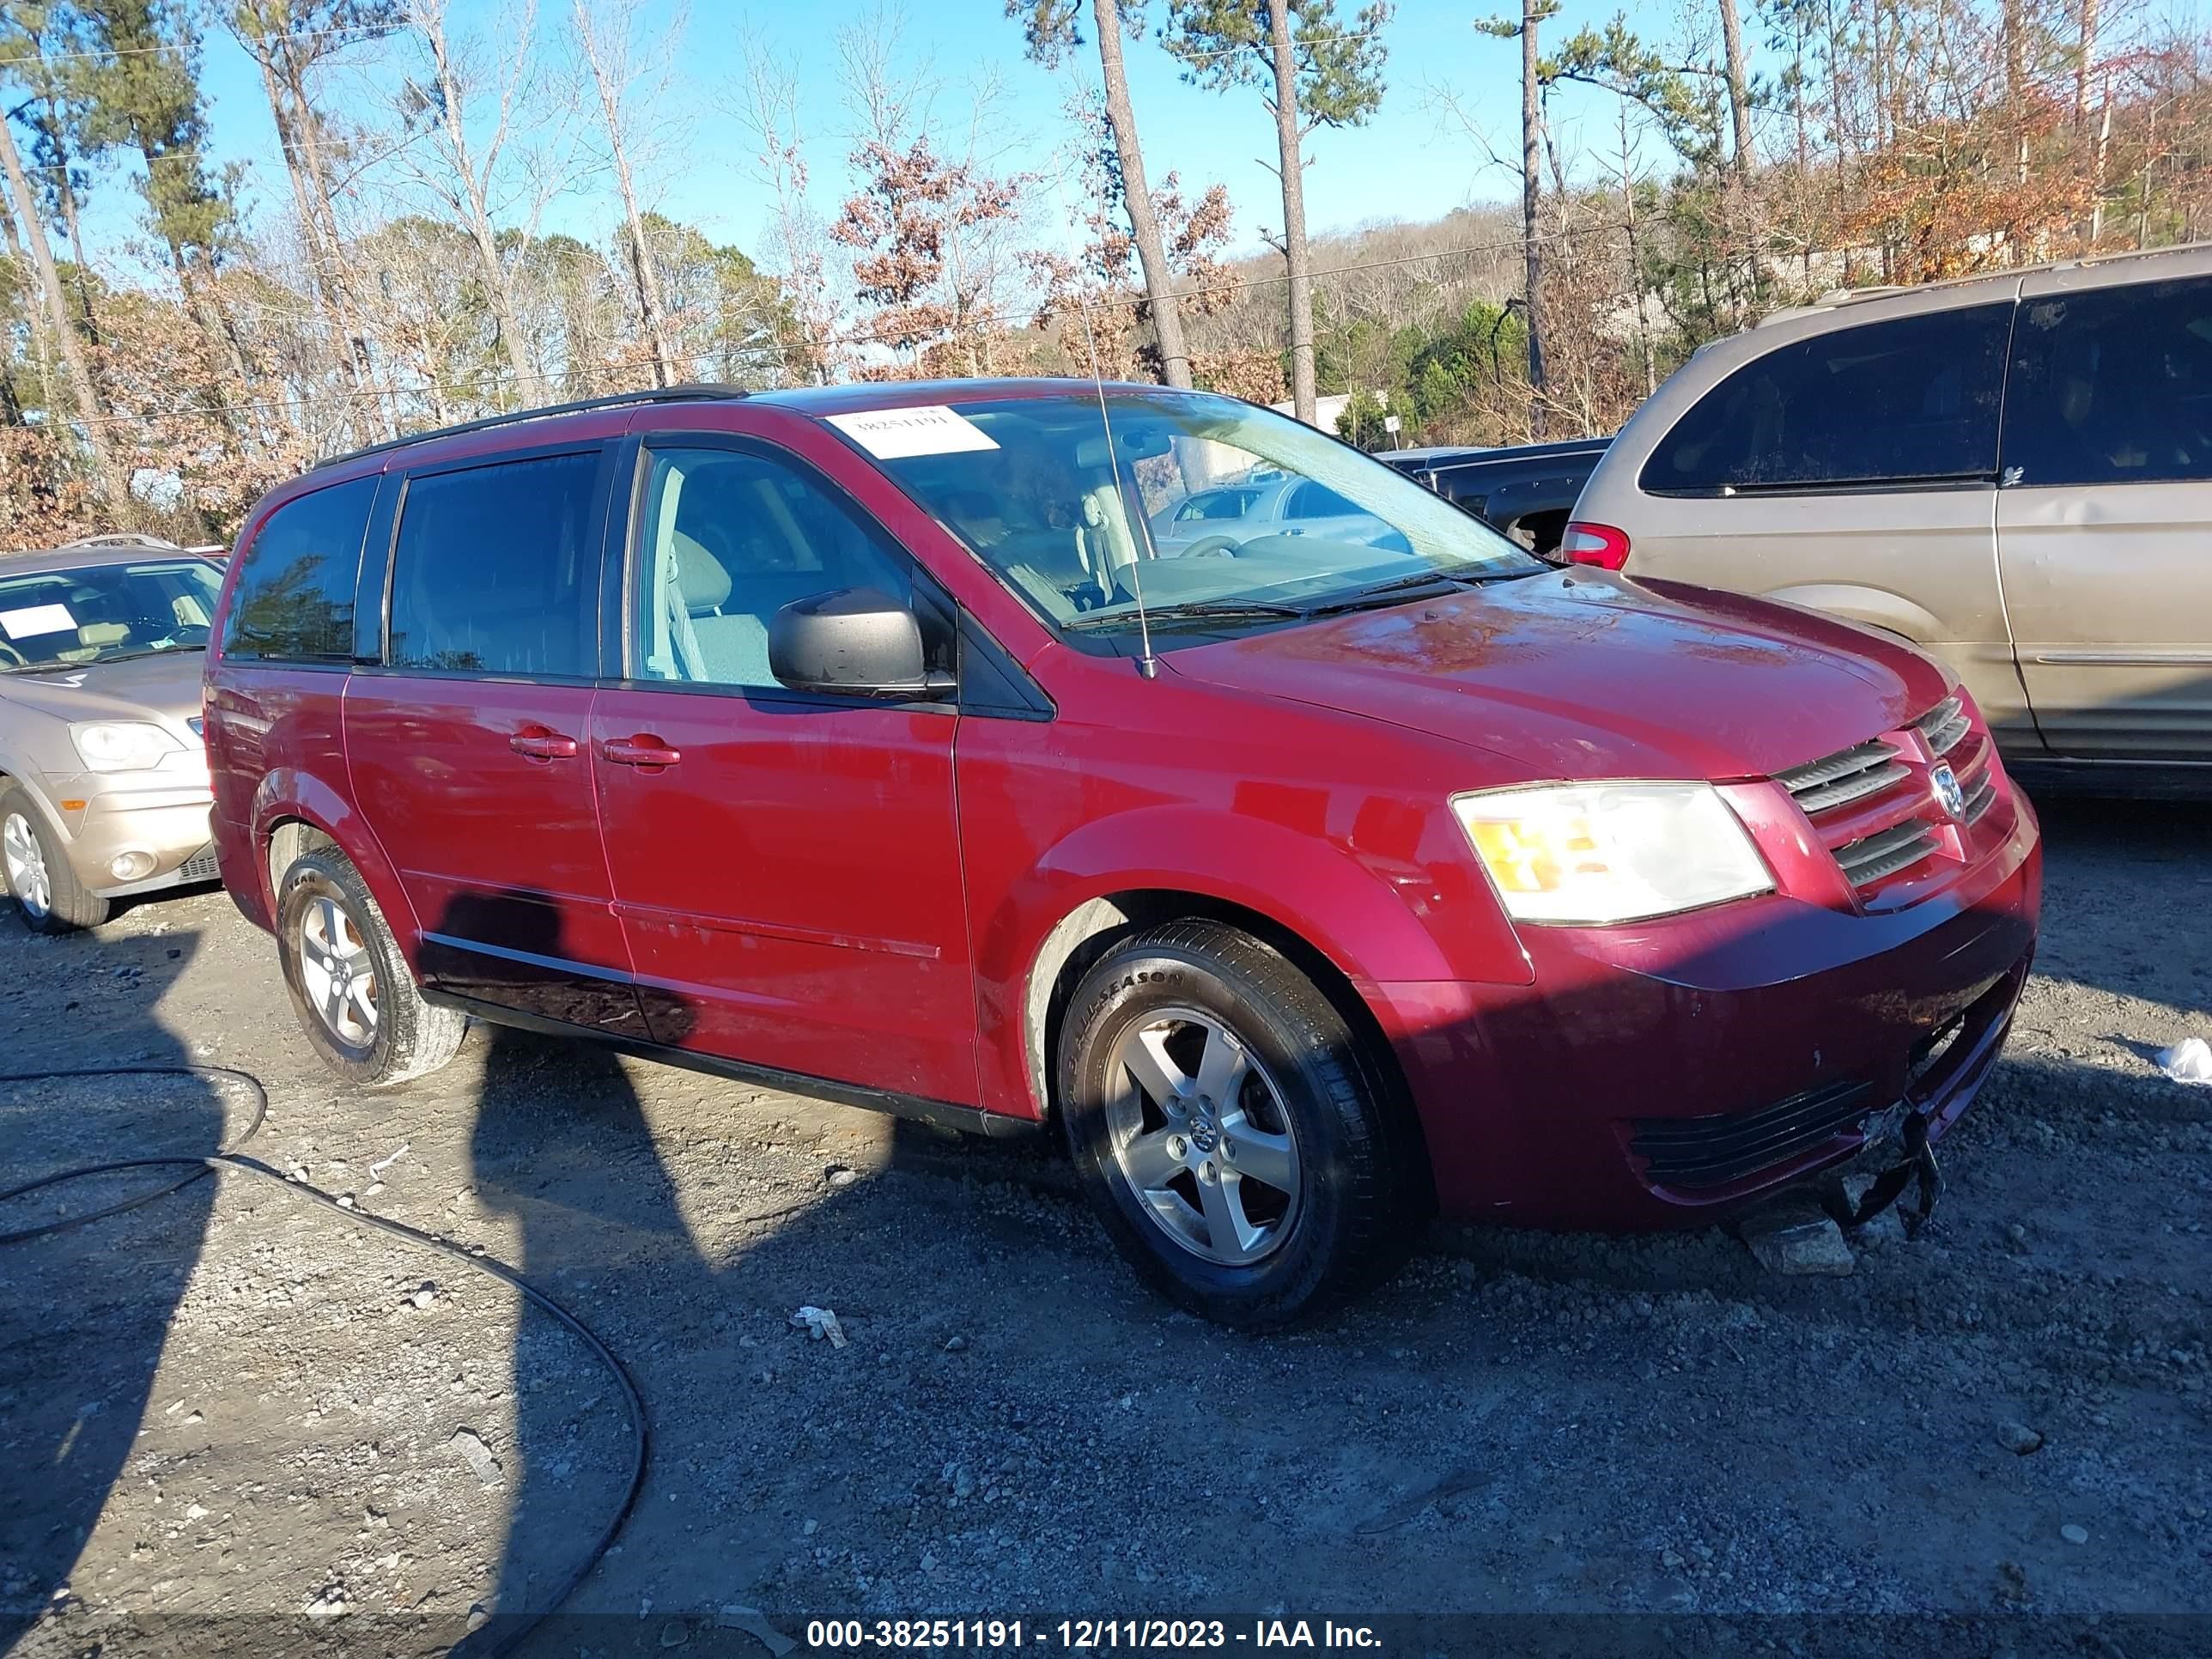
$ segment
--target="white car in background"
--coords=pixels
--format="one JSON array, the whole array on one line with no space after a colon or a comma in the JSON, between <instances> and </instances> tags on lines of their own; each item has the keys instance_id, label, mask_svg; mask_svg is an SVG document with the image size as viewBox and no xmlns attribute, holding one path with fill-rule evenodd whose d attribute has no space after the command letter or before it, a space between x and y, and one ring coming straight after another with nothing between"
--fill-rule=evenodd
<instances>
[{"instance_id":1,"label":"white car in background","mask_svg":"<svg viewBox=\"0 0 2212 1659\"><path fill-rule=\"evenodd\" d=\"M1307 537L1337 544L1364 544L1401 552L1412 551L1401 533L1317 480L1267 471L1201 489L1160 510L1149 521L1154 549L1164 557L1231 554L1242 544L1263 537Z\"/></svg>"}]
</instances>

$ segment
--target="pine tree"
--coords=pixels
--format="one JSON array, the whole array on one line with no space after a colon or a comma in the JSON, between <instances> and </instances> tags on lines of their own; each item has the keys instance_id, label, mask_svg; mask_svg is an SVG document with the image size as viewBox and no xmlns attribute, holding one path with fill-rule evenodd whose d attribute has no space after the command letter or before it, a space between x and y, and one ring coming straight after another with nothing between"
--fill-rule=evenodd
<instances>
[{"instance_id":1,"label":"pine tree","mask_svg":"<svg viewBox=\"0 0 2212 1659\"><path fill-rule=\"evenodd\" d=\"M1187 67L1184 79L1211 88L1257 88L1275 125L1284 213L1283 250L1287 267L1293 409L1300 419L1313 423L1316 413L1313 307L1303 191L1304 141L1316 127L1362 125L1378 108L1383 92L1382 29L1393 12L1388 0L1371 0L1346 27L1332 0L1170 0L1170 19L1162 41Z\"/></svg>"},{"instance_id":2,"label":"pine tree","mask_svg":"<svg viewBox=\"0 0 2212 1659\"><path fill-rule=\"evenodd\" d=\"M104 0L88 16L90 46L105 56L89 62L82 82L88 104L86 134L96 144L129 148L138 154L146 173L141 185L153 229L167 251L187 308L229 370L232 385L243 391L253 379L239 337L224 315L214 286L218 267L240 240L231 177L210 174L203 153L207 125L198 75L201 43L192 14L178 0ZM222 406L228 398L222 385L207 388L211 408Z\"/></svg>"}]
</instances>

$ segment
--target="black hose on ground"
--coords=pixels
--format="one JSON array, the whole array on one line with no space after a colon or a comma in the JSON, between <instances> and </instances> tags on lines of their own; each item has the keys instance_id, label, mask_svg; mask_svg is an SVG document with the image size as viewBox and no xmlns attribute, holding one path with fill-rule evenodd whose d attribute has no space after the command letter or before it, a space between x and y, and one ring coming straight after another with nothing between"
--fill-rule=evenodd
<instances>
[{"instance_id":1,"label":"black hose on ground","mask_svg":"<svg viewBox=\"0 0 2212 1659\"><path fill-rule=\"evenodd\" d=\"M480 1659L502 1659L574 1593L605 1552L635 1508L644 1481L649 1455L649 1432L642 1395L619 1358L587 1326L532 1282L504 1263L442 1237L363 1210L241 1153L240 1149L263 1128L268 1111L268 1091L258 1078L234 1068L199 1066L141 1066L0 1073L0 1085L135 1076L180 1077L235 1084L249 1092L254 1103L252 1121L235 1141L213 1155L161 1157L109 1161L55 1172L0 1192L0 1204L64 1182L139 1169L170 1168L187 1170L166 1184L94 1211L0 1234L0 1247L26 1242L142 1207L219 1171L230 1170L267 1180L353 1221L448 1256L514 1289L577 1337L611 1374L629 1404L634 1449L630 1474L621 1501L591 1546L541 1609L520 1616L481 1651Z\"/></svg>"}]
</instances>

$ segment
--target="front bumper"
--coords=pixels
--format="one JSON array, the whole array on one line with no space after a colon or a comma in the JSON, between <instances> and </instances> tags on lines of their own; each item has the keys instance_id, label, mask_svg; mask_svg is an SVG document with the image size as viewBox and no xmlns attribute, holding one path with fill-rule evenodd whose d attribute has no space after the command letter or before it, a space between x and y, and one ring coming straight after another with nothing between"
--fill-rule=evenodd
<instances>
[{"instance_id":1,"label":"front bumper","mask_svg":"<svg viewBox=\"0 0 2212 1659\"><path fill-rule=\"evenodd\" d=\"M1522 930L1534 980L1528 987L1427 983L1375 985L1370 1002L1401 1060L1425 1129L1441 1212L1451 1218L1610 1230L1701 1224L1859 1152L1872 1129L1901 1102L1926 1113L1939 1136L1969 1104L2000 1048L2033 955L2042 885L2039 830L2023 802L2006 839L1948 890L1884 914L1854 914L1773 896L1631 928Z\"/></svg>"},{"instance_id":2,"label":"front bumper","mask_svg":"<svg viewBox=\"0 0 2212 1659\"><path fill-rule=\"evenodd\" d=\"M102 776L94 774L52 781L50 787L69 861L80 883L104 897L122 897L219 878L211 841L212 796L203 771L198 780L179 780L153 773ZM116 874L115 860L130 854L153 860L144 873L127 878Z\"/></svg>"}]
</instances>

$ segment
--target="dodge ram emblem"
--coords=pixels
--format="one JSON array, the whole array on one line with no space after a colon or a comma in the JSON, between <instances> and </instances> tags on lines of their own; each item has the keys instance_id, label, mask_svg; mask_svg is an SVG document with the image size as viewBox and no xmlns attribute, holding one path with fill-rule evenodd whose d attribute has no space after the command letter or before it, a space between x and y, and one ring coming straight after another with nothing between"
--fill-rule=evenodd
<instances>
[{"instance_id":1,"label":"dodge ram emblem","mask_svg":"<svg viewBox=\"0 0 2212 1659\"><path fill-rule=\"evenodd\" d=\"M1965 793L1951 767L1947 763L1939 763L1932 769L1931 781L1934 795L1947 814L1954 819L1964 818L1966 803Z\"/></svg>"}]
</instances>

